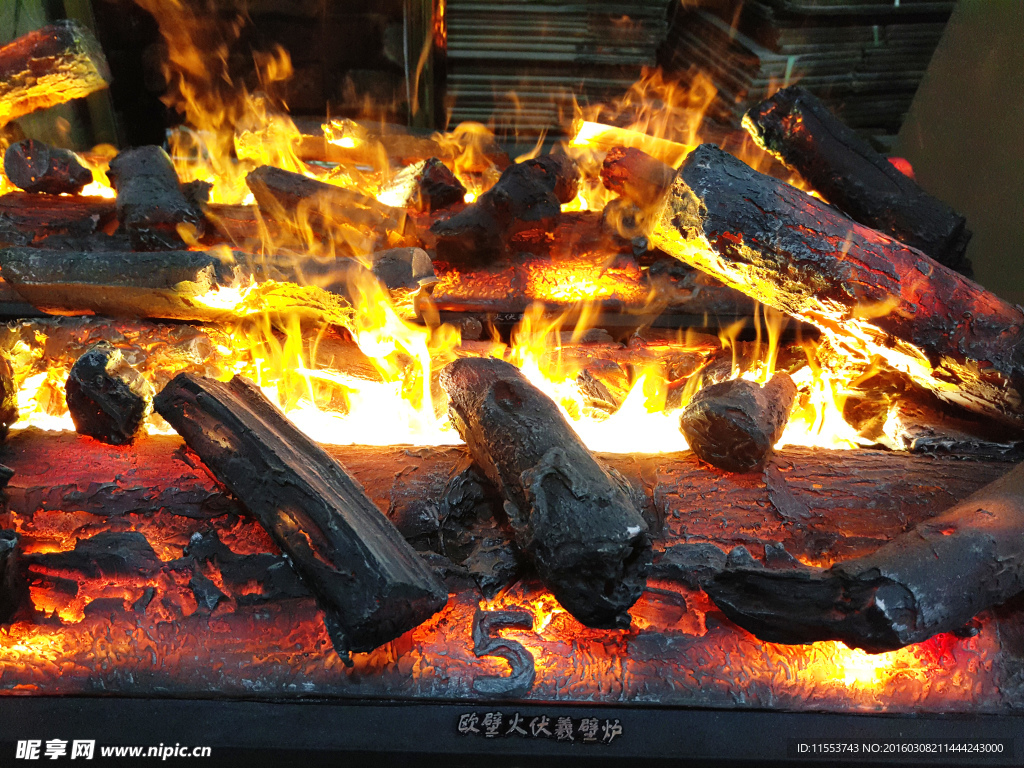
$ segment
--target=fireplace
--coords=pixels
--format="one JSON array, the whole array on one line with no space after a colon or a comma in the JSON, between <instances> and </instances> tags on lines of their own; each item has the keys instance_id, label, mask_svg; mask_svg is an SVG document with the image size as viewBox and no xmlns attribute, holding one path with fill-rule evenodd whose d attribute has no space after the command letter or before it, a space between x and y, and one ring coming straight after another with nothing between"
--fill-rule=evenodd
<instances>
[{"instance_id":1,"label":"fireplace","mask_svg":"<svg viewBox=\"0 0 1024 768\"><path fill-rule=\"evenodd\" d=\"M76 116L91 131L139 138L72 151L60 146L56 109L88 97L97 114L135 51L113 43L109 3L88 23L64 19L37 26L1 49L4 169L0 199L0 411L4 505L0 528L0 746L17 759L211 758L220 762L438 759L453 763L639 759L714 764L774 761L1009 765L1019 760L1024 653L1022 421L1022 309L972 280L971 220L916 184L910 162L886 154L921 74L884 78L891 99L849 90L840 70L858 48L927 62L951 10L948 3L756 2L683 9L636 1L614 9L533 8L521 18L459 2L345 11L311 2L284 15L268 0L246 16L227 4L138 2L120 21L148 19L163 102L125 133L124 116L147 102L113 90L113 123ZM558 60L558 68L506 71L486 52L493 39ZM839 63L825 56L767 86L758 79L799 46L833 46ZM339 28L363 31L358 58L324 53ZM466 119L491 110L493 122L445 125L445 104ZM237 61L244 42L259 48L246 75ZM492 90L520 78L522 99ZM532 23L540 33L528 44L511 40ZM307 37L321 55L290 50Z\"/></svg>"}]
</instances>

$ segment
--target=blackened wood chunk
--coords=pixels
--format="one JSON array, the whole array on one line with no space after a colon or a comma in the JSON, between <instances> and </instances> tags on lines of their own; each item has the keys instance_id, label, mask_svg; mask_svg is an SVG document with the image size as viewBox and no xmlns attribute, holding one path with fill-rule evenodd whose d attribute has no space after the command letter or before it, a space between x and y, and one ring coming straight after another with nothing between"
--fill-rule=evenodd
<instances>
[{"instance_id":1,"label":"blackened wood chunk","mask_svg":"<svg viewBox=\"0 0 1024 768\"><path fill-rule=\"evenodd\" d=\"M48 570L69 571L91 578L105 577L119 579L151 576L161 569L163 564L143 534L138 532L100 532L88 539L79 539L72 551L26 555L29 565L40 566Z\"/></svg>"},{"instance_id":2,"label":"blackened wood chunk","mask_svg":"<svg viewBox=\"0 0 1024 768\"><path fill-rule=\"evenodd\" d=\"M433 212L463 201L466 193L466 189L450 169L435 157L426 161L418 177L419 198L416 202L416 206L419 210Z\"/></svg>"},{"instance_id":3,"label":"blackened wood chunk","mask_svg":"<svg viewBox=\"0 0 1024 768\"><path fill-rule=\"evenodd\" d=\"M958 630L980 611L1009 599L1024 589L1024 464L943 513L920 524L869 555L842 562L826 570L801 566L778 569L731 563L705 587L716 604L732 620L765 641L791 643L837 640L871 652L885 652L927 639L934 634Z\"/></svg>"},{"instance_id":4,"label":"blackened wood chunk","mask_svg":"<svg viewBox=\"0 0 1024 768\"><path fill-rule=\"evenodd\" d=\"M437 254L442 260L454 263L487 263L503 255L510 236L528 230L547 230L561 211L561 204L570 202L576 195L578 188L578 174L574 163L567 157L560 155L546 155L538 158L514 164L505 169L497 183L470 205L449 217L436 221L429 230L437 237Z\"/></svg>"},{"instance_id":5,"label":"blackened wood chunk","mask_svg":"<svg viewBox=\"0 0 1024 768\"><path fill-rule=\"evenodd\" d=\"M239 605L250 605L297 597L309 597L310 593L294 570L282 556L268 553L260 553L244 555L233 552L220 539L213 529L193 535L185 551L185 555L198 561L211 563L218 569L224 586ZM259 585L260 592L251 591L254 584Z\"/></svg>"},{"instance_id":6,"label":"blackened wood chunk","mask_svg":"<svg viewBox=\"0 0 1024 768\"><path fill-rule=\"evenodd\" d=\"M88 29L73 21L63 20L46 26L22 36L0 48L0 126L26 114L85 96L105 87L110 81L110 71L98 42Z\"/></svg>"},{"instance_id":7,"label":"blackened wood chunk","mask_svg":"<svg viewBox=\"0 0 1024 768\"><path fill-rule=\"evenodd\" d=\"M156 410L172 425L215 475L270 533L325 612L325 622L338 654L347 661L351 651L369 651L413 628L444 607L448 592L360 487L324 450L302 433L248 381L238 376L225 383L184 373L173 379L155 399Z\"/></svg>"},{"instance_id":8,"label":"blackened wood chunk","mask_svg":"<svg viewBox=\"0 0 1024 768\"><path fill-rule=\"evenodd\" d=\"M370 255L371 269L375 277L390 290L416 290L423 286L436 283L437 279L430 256L422 248L404 247L379 251Z\"/></svg>"},{"instance_id":9,"label":"blackened wood chunk","mask_svg":"<svg viewBox=\"0 0 1024 768\"><path fill-rule=\"evenodd\" d=\"M119 220L129 235L133 248L142 251L178 248L199 237L203 231L203 217L199 210L186 199L170 158L162 148L155 146L144 146L120 152L109 164L108 177L117 191L117 210Z\"/></svg>"},{"instance_id":10,"label":"blackened wood chunk","mask_svg":"<svg viewBox=\"0 0 1024 768\"><path fill-rule=\"evenodd\" d=\"M0 244L11 245L27 245L49 242L49 238L65 237L68 241L87 242L116 218L115 202L103 198L81 197L44 196L18 191L0 196Z\"/></svg>"},{"instance_id":11,"label":"blackened wood chunk","mask_svg":"<svg viewBox=\"0 0 1024 768\"><path fill-rule=\"evenodd\" d=\"M705 143L691 153L680 168L650 234L654 245L759 301L825 330L852 353L868 353L888 371L899 366L918 384L944 400L1020 428L1024 420L1024 311L898 240L853 221L831 207L785 183L759 173L717 147Z\"/></svg>"},{"instance_id":12,"label":"blackened wood chunk","mask_svg":"<svg viewBox=\"0 0 1024 768\"><path fill-rule=\"evenodd\" d=\"M778 373L763 387L752 381L737 379L716 384L699 391L680 416L680 428L692 450L703 460L721 469L736 472L753 471L763 466L774 445L780 438L787 424L796 394L795 384L786 373Z\"/></svg>"},{"instance_id":13,"label":"blackened wood chunk","mask_svg":"<svg viewBox=\"0 0 1024 768\"><path fill-rule=\"evenodd\" d=\"M798 173L831 203L858 222L883 232L923 252L946 266L970 277L971 265L965 254L972 233L966 229L966 221L949 206L928 194L911 178L904 174L834 115L816 96L798 85L780 91L748 112L743 121L744 126L760 145Z\"/></svg>"},{"instance_id":14,"label":"blackened wood chunk","mask_svg":"<svg viewBox=\"0 0 1024 768\"><path fill-rule=\"evenodd\" d=\"M607 153L602 165L601 178L607 189L633 202L642 209L650 207L658 202L671 185L675 172L672 167L635 148L615 147Z\"/></svg>"},{"instance_id":15,"label":"blackened wood chunk","mask_svg":"<svg viewBox=\"0 0 1024 768\"><path fill-rule=\"evenodd\" d=\"M19 548L19 536L14 530L0 529L0 623L6 623L12 620L20 609L27 604L29 595L28 584Z\"/></svg>"},{"instance_id":16,"label":"blackened wood chunk","mask_svg":"<svg viewBox=\"0 0 1024 768\"><path fill-rule=\"evenodd\" d=\"M506 499L504 507L520 548L532 560L542 580L566 610L587 626L607 628L630 626L629 608L640 597L652 559L647 525L617 482L596 461L550 398L531 385L515 367L499 359L458 359L441 371L441 384L450 398L449 414L476 461Z\"/></svg>"},{"instance_id":17,"label":"blackened wood chunk","mask_svg":"<svg viewBox=\"0 0 1024 768\"><path fill-rule=\"evenodd\" d=\"M213 611L221 601L228 597L216 586L213 581L197 568L194 572L189 582L189 586L196 601L199 610L208 613Z\"/></svg>"},{"instance_id":18,"label":"blackened wood chunk","mask_svg":"<svg viewBox=\"0 0 1024 768\"><path fill-rule=\"evenodd\" d=\"M148 381L124 359L120 351L106 343L100 343L91 348L76 361L71 370L66 385L66 397L69 410L77 432L114 445L125 445L133 441L152 411L154 391Z\"/></svg>"},{"instance_id":19,"label":"blackened wood chunk","mask_svg":"<svg viewBox=\"0 0 1024 768\"><path fill-rule=\"evenodd\" d=\"M43 142L29 139L14 143L8 147L4 155L4 171L10 181L19 188L29 193L62 194L76 194L92 181L92 172L82 165L75 154L69 150L50 147Z\"/></svg>"},{"instance_id":20,"label":"blackened wood chunk","mask_svg":"<svg viewBox=\"0 0 1024 768\"><path fill-rule=\"evenodd\" d=\"M5 352L0 352L0 440L6 438L10 427L19 419L19 411L17 395L17 388L14 378L13 365Z\"/></svg>"}]
</instances>

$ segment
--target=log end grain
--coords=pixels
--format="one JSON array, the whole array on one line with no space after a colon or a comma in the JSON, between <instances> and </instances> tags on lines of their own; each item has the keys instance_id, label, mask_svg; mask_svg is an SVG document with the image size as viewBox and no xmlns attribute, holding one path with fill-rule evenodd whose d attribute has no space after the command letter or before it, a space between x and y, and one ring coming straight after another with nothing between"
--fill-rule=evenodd
<instances>
[{"instance_id":1,"label":"log end grain","mask_svg":"<svg viewBox=\"0 0 1024 768\"><path fill-rule=\"evenodd\" d=\"M152 411L154 391L148 381L125 361L119 350L105 343L100 343L90 349L78 359L72 368L66 384L66 394L69 411L78 432L113 445L125 445L133 441Z\"/></svg>"}]
</instances>

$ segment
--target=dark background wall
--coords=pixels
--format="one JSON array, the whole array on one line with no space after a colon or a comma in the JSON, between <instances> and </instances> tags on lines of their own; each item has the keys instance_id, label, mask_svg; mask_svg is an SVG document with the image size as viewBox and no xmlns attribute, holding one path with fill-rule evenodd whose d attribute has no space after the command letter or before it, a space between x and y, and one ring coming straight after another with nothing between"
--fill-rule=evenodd
<instances>
[{"instance_id":1,"label":"dark background wall","mask_svg":"<svg viewBox=\"0 0 1024 768\"><path fill-rule=\"evenodd\" d=\"M965 215L974 234L968 253L974 264L976 281L1007 299L1024 305L1024 2L1020 0L960 0L953 14L900 133L896 151L911 160L921 185Z\"/></svg>"}]
</instances>

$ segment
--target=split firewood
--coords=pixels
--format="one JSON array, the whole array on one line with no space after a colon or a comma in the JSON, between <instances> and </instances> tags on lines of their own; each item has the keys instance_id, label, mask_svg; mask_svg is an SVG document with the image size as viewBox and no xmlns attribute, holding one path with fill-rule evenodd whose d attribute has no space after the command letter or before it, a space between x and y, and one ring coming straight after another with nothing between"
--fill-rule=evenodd
<instances>
[{"instance_id":1,"label":"split firewood","mask_svg":"<svg viewBox=\"0 0 1024 768\"><path fill-rule=\"evenodd\" d=\"M892 370L900 370L942 399L1019 428L1024 422L1024 312L913 248L843 216L830 207L784 183L763 175L713 145L702 145L683 163L663 204L651 235L654 245L761 302L818 326L833 344L856 360L869 357Z\"/></svg>"},{"instance_id":2,"label":"split firewood","mask_svg":"<svg viewBox=\"0 0 1024 768\"><path fill-rule=\"evenodd\" d=\"M571 159L562 155L547 155L508 166L494 186L461 211L435 222L429 230L437 237L438 258L451 263L485 263L493 261L505 251L507 242L512 235L527 230L548 230L561 211L561 204L570 202L577 195L578 183L577 169Z\"/></svg>"},{"instance_id":3,"label":"split firewood","mask_svg":"<svg viewBox=\"0 0 1024 768\"><path fill-rule=\"evenodd\" d=\"M19 545L19 536L14 530L0 529L0 623L9 623L24 605L29 601L29 590Z\"/></svg>"},{"instance_id":4,"label":"split firewood","mask_svg":"<svg viewBox=\"0 0 1024 768\"><path fill-rule=\"evenodd\" d=\"M0 126L26 114L87 96L107 86L111 78L109 68L97 40L87 29L73 21L64 20L56 22L25 35L0 48Z\"/></svg>"},{"instance_id":5,"label":"split firewood","mask_svg":"<svg viewBox=\"0 0 1024 768\"><path fill-rule=\"evenodd\" d=\"M921 524L871 554L840 563L826 570L795 565L785 569L771 569L750 564L744 567L727 567L705 586L717 606L733 621L768 642L797 643L834 639L871 652L884 652L925 640L935 634L958 630L979 612L1024 592L1024 464L945 512Z\"/></svg>"},{"instance_id":6,"label":"split firewood","mask_svg":"<svg viewBox=\"0 0 1024 768\"><path fill-rule=\"evenodd\" d=\"M76 194L92 181L92 172L80 163L76 155L68 150L51 147L43 142L27 139L10 145L4 155L4 171L8 179L18 188L31 193L60 194Z\"/></svg>"},{"instance_id":7,"label":"split firewood","mask_svg":"<svg viewBox=\"0 0 1024 768\"><path fill-rule=\"evenodd\" d=\"M128 316L191 320L214 320L225 317L225 310L212 308L195 300L220 286L229 285L233 277L232 266L205 252L197 251L110 252L77 252L24 247L12 247L0 250L0 275L27 301L37 308L57 314L96 314L118 317Z\"/></svg>"},{"instance_id":8,"label":"split firewood","mask_svg":"<svg viewBox=\"0 0 1024 768\"><path fill-rule=\"evenodd\" d=\"M743 379L736 379L713 385L697 393L680 416L680 428L690 447L702 460L727 471L748 472L761 468L787 425L796 395L796 386L786 373L777 373L763 387L754 382Z\"/></svg>"},{"instance_id":9,"label":"split firewood","mask_svg":"<svg viewBox=\"0 0 1024 768\"><path fill-rule=\"evenodd\" d=\"M170 158L162 148L155 146L144 146L121 152L110 163L107 175L117 192L117 210L119 220L129 235L133 248L142 251L177 248L195 241L203 232L203 216L185 197ZM189 233L183 238L183 229Z\"/></svg>"},{"instance_id":10,"label":"split firewood","mask_svg":"<svg viewBox=\"0 0 1024 768\"><path fill-rule=\"evenodd\" d=\"M929 195L911 178L904 174L834 115L816 96L798 85L781 90L749 111L743 119L743 125L759 145L798 173L831 203L859 223L883 232L923 252L940 263L965 275L971 276L971 265L965 254L971 235L964 218L943 202Z\"/></svg>"},{"instance_id":11,"label":"split firewood","mask_svg":"<svg viewBox=\"0 0 1024 768\"><path fill-rule=\"evenodd\" d=\"M338 654L347 662L350 652L369 651L419 625L445 605L448 592L352 478L330 456L297 429L248 381L238 376L226 383L181 373L156 398L155 407L212 471L261 523L288 557L324 612L327 629Z\"/></svg>"},{"instance_id":12,"label":"split firewood","mask_svg":"<svg viewBox=\"0 0 1024 768\"><path fill-rule=\"evenodd\" d=\"M405 214L403 210L388 206L367 195L315 180L302 175L271 166L261 166L248 174L246 182L263 214L278 223L301 231L307 227L319 237L331 240L341 253L357 252L361 254L386 248L388 232L402 233L405 226Z\"/></svg>"},{"instance_id":13,"label":"split firewood","mask_svg":"<svg viewBox=\"0 0 1024 768\"><path fill-rule=\"evenodd\" d=\"M66 385L66 398L69 411L77 432L113 445L122 445L132 442L141 429L144 422L152 411L153 388L141 374L125 361L119 350L104 342L94 346L78 359L72 367Z\"/></svg>"},{"instance_id":14,"label":"split firewood","mask_svg":"<svg viewBox=\"0 0 1024 768\"><path fill-rule=\"evenodd\" d=\"M441 385L450 397L450 416L478 464L506 499L505 509L521 550L533 561L541 578L565 609L586 625L597 627L627 627L631 621L627 610L639 598L644 586L651 556L647 525L617 482L599 465L550 399L530 384L514 366L497 359L458 359L441 371Z\"/></svg>"},{"instance_id":15,"label":"split firewood","mask_svg":"<svg viewBox=\"0 0 1024 768\"><path fill-rule=\"evenodd\" d=\"M19 191L0 196L0 245L28 245L44 241L47 237L65 235L77 238L87 238L116 220L116 213L114 201L101 198L39 195Z\"/></svg>"}]
</instances>

